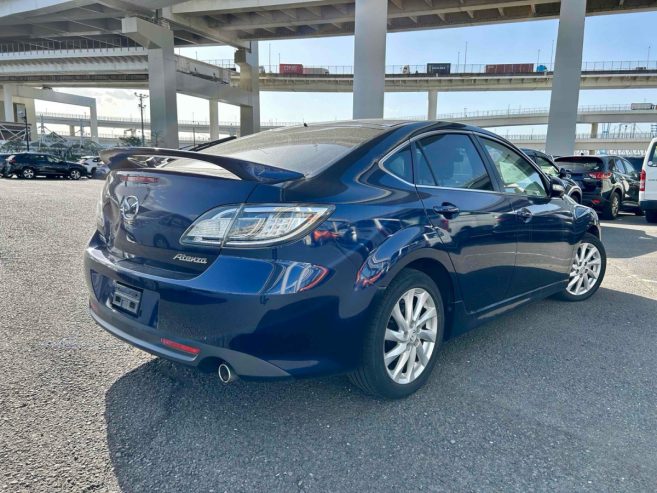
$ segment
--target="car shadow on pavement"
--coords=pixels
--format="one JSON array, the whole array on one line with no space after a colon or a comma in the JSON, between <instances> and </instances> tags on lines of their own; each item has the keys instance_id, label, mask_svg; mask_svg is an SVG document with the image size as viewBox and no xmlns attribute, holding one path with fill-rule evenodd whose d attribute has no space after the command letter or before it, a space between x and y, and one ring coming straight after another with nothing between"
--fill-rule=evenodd
<instances>
[{"instance_id":1,"label":"car shadow on pavement","mask_svg":"<svg viewBox=\"0 0 657 493\"><path fill-rule=\"evenodd\" d=\"M606 247L608 258L632 258L652 253L657 251L657 229L656 225L647 224L643 218L638 217L636 221L631 222L627 221L618 221L611 224L607 223L602 223L602 240ZM639 226L632 228L622 227L623 224ZM635 219L631 217L627 219Z\"/></svg>"},{"instance_id":2,"label":"car shadow on pavement","mask_svg":"<svg viewBox=\"0 0 657 493\"><path fill-rule=\"evenodd\" d=\"M657 464L651 436L657 425L657 417L648 395L655 396L654 375L657 370L657 333L646 329L654 320L656 300L602 288L590 301L573 304L548 300L529 305L445 344L440 350L438 365L426 387L406 400L382 402L362 394L342 377L283 382L245 382L223 385L216 378L156 358L119 378L107 392L105 414L109 452L114 471L122 491L319 491L423 489L450 491L480 490L586 490L607 489L616 491L649 489ZM582 312L606 314L604 324L599 317L581 317ZM608 306L623 307L610 312Z\"/></svg>"}]
</instances>

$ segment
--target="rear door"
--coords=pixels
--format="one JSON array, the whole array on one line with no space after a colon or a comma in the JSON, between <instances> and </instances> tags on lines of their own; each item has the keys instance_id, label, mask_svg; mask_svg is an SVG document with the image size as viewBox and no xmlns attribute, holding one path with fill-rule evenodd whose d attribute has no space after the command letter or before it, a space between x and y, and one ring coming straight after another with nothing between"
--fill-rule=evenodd
<instances>
[{"instance_id":1,"label":"rear door","mask_svg":"<svg viewBox=\"0 0 657 493\"><path fill-rule=\"evenodd\" d=\"M626 193L625 201L638 204L639 184L640 186L639 175L635 170L631 163L624 159L619 157L617 161L624 171L624 176L627 182L628 187Z\"/></svg>"},{"instance_id":2,"label":"rear door","mask_svg":"<svg viewBox=\"0 0 657 493\"><path fill-rule=\"evenodd\" d=\"M505 299L514 270L516 255L516 236L515 219L510 203L491 178L491 173L469 133L434 132L417 138L413 144L416 187L432 225L438 230L449 253L456 272L466 308L470 312L478 311Z\"/></svg>"},{"instance_id":3,"label":"rear door","mask_svg":"<svg viewBox=\"0 0 657 493\"><path fill-rule=\"evenodd\" d=\"M53 156L49 155L44 155L43 159L50 174L53 175L63 175L67 174L67 167L65 163L59 159Z\"/></svg>"},{"instance_id":4,"label":"rear door","mask_svg":"<svg viewBox=\"0 0 657 493\"><path fill-rule=\"evenodd\" d=\"M561 198L550 198L547 177L541 173L533 163L502 141L479 136L482 146L502 183L505 194L513 209L518 229L518 242L516 267L510 289L510 296L519 295L565 280L570 269L573 251L573 206L569 200Z\"/></svg>"}]
</instances>

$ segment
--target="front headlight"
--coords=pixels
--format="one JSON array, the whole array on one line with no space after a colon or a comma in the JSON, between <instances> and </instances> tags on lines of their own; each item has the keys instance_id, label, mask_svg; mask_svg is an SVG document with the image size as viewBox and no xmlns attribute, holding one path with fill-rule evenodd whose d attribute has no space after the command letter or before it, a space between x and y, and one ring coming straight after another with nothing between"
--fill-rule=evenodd
<instances>
[{"instance_id":1,"label":"front headlight","mask_svg":"<svg viewBox=\"0 0 657 493\"><path fill-rule=\"evenodd\" d=\"M202 246L220 246L243 247L268 246L302 237L315 227L331 213L333 207L325 206L294 204L282 204L278 205L247 205L222 207L209 211L196 220L181 237L180 242L187 245Z\"/></svg>"}]
</instances>

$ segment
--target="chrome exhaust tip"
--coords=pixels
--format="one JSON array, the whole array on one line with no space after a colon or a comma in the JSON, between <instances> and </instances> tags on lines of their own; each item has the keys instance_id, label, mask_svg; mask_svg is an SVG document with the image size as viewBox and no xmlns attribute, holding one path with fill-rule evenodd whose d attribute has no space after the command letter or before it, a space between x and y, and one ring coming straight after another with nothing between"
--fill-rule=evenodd
<instances>
[{"instance_id":1,"label":"chrome exhaust tip","mask_svg":"<svg viewBox=\"0 0 657 493\"><path fill-rule=\"evenodd\" d=\"M237 375L233 371L226 363L221 363L218 368L218 376L222 383L227 384L232 382L237 379Z\"/></svg>"}]
</instances>

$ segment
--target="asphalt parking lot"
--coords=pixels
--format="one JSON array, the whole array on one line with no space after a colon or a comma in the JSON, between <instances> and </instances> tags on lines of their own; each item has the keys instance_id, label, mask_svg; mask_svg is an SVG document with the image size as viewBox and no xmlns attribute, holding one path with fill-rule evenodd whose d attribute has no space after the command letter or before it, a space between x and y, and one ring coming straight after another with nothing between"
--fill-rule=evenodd
<instances>
[{"instance_id":1,"label":"asphalt parking lot","mask_svg":"<svg viewBox=\"0 0 657 493\"><path fill-rule=\"evenodd\" d=\"M591 300L575 305L549 299L523 308L442 346L437 367L427 387L408 399L395 402L379 402L361 394L342 377L283 383L238 382L224 387L215 377L177 368L118 341L95 326L86 313L87 296L81 268L82 251L94 227L95 204L102 182L85 180L0 180L0 490L12 491L394 491L656 491L657 482L657 227L629 214L604 225L603 236L610 262L602 288Z\"/></svg>"}]
</instances>

